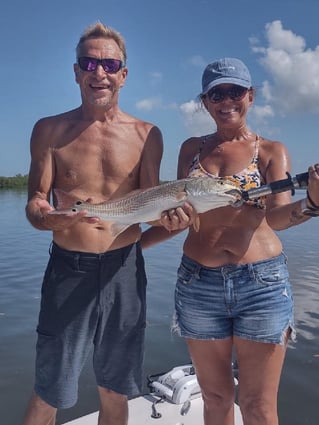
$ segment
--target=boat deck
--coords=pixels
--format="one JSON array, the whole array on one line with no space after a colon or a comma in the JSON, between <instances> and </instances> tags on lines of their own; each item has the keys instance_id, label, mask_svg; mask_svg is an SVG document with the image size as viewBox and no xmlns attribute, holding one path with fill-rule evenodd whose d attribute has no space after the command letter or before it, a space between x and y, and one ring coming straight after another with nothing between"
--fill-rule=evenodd
<instances>
[{"instance_id":1,"label":"boat deck","mask_svg":"<svg viewBox=\"0 0 319 425\"><path fill-rule=\"evenodd\" d=\"M181 415L182 405L177 405L167 401L157 403L155 406L156 412L160 414L161 416L157 418L152 417L153 409L152 407L154 402L158 400L158 397L155 397L150 394L150 395L141 396L131 400L129 400L129 425L195 425L203 425L203 404L201 396L192 400L188 411L185 415ZM98 411L66 423L65 425L97 425ZM235 413L235 425L243 425L242 419L238 405L235 404L234 415Z\"/></svg>"}]
</instances>

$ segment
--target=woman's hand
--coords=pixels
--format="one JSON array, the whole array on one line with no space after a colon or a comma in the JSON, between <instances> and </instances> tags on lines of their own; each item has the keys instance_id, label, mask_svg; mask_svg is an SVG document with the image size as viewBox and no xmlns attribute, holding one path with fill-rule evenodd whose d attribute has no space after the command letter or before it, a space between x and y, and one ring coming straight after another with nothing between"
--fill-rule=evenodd
<instances>
[{"instance_id":1,"label":"woman's hand","mask_svg":"<svg viewBox=\"0 0 319 425\"><path fill-rule=\"evenodd\" d=\"M308 168L309 176L308 190L308 194L307 205L312 208L318 208L319 211L319 163L318 163L314 165L313 165Z\"/></svg>"},{"instance_id":2,"label":"woman's hand","mask_svg":"<svg viewBox=\"0 0 319 425\"><path fill-rule=\"evenodd\" d=\"M190 204L186 203L181 207L175 209L171 209L163 212L161 217L160 222L168 231L182 230L192 225L194 226L195 230L199 230L199 218L197 213L193 207Z\"/></svg>"}]
</instances>

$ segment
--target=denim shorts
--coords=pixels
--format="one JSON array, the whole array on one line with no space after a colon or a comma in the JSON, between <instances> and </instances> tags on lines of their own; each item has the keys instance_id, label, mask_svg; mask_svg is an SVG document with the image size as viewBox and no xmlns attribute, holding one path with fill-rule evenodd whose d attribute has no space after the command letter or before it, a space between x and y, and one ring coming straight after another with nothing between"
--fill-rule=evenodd
<instances>
[{"instance_id":1,"label":"denim shorts","mask_svg":"<svg viewBox=\"0 0 319 425\"><path fill-rule=\"evenodd\" d=\"M178 276L175 294L175 315L173 327L180 335L186 338L215 340L228 338L234 336L258 342L278 344L284 344L287 331L291 331L290 336L294 341L295 333L293 320L294 308L286 257L283 253L276 257L261 261L242 265L229 265L213 268L205 267L184 255L178 270Z\"/></svg>"},{"instance_id":2,"label":"denim shorts","mask_svg":"<svg viewBox=\"0 0 319 425\"><path fill-rule=\"evenodd\" d=\"M101 254L67 251L53 243L50 257L44 277L42 288L41 306L37 330L38 334L37 345L35 391L47 403L57 408L68 408L76 403L78 394L78 382L80 373L88 356L93 348L93 367L98 385L128 396L138 395L142 390L142 368L144 349L144 339L146 319L146 278L143 258L139 243Z\"/></svg>"}]
</instances>

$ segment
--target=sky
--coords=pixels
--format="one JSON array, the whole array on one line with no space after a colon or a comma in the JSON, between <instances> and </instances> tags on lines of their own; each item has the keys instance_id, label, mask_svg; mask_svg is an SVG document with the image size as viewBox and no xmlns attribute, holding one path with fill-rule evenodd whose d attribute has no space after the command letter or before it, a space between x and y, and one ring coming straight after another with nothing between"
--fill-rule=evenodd
<instances>
[{"instance_id":1,"label":"sky","mask_svg":"<svg viewBox=\"0 0 319 425\"><path fill-rule=\"evenodd\" d=\"M178 154L181 143L190 137L214 132L214 123L198 105L197 97L201 90L201 76L206 64L223 57L236 57L244 61L250 70L257 95L248 117L249 128L264 137L283 142L289 148L292 164L292 175L306 171L309 165L319 161L319 31L318 26L319 0L218 0L53 0L11 0L2 2L0 18L1 53L6 64L0 67L0 176L11 176L28 173L30 160L29 145L32 128L38 119L76 108L80 105L80 93L74 78L75 47L85 27L99 21L119 31L125 37L128 54L128 78L120 93L120 107L128 113L158 126L163 133L164 149L161 172L161 179L175 179Z\"/></svg>"}]
</instances>

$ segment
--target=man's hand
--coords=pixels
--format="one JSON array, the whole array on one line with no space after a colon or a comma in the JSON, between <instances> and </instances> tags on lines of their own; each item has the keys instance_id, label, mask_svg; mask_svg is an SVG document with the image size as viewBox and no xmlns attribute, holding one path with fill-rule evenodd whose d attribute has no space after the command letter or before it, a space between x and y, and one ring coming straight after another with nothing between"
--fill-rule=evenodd
<instances>
[{"instance_id":1,"label":"man's hand","mask_svg":"<svg viewBox=\"0 0 319 425\"><path fill-rule=\"evenodd\" d=\"M48 230L57 231L66 229L81 221L85 221L89 223L96 223L100 221L100 219L96 217L86 217L87 212L84 210L77 213L63 214L50 214L54 209L47 200L38 198L32 200L27 207L27 216L32 225L37 228L41 230Z\"/></svg>"}]
</instances>

